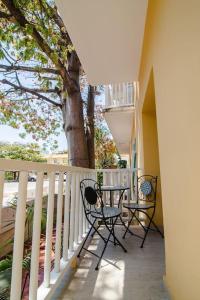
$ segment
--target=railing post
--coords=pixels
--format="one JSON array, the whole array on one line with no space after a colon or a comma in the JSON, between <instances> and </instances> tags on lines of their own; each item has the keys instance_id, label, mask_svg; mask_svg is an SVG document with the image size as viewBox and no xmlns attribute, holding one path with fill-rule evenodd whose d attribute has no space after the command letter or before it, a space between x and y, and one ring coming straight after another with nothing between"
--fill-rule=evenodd
<instances>
[{"instance_id":1,"label":"railing post","mask_svg":"<svg viewBox=\"0 0 200 300\"><path fill-rule=\"evenodd\" d=\"M84 213L83 223L84 233L88 232L87 231L88 226L88 222ZM85 180L87 178L87 174L85 173L83 175Z\"/></svg>"},{"instance_id":2,"label":"railing post","mask_svg":"<svg viewBox=\"0 0 200 300\"><path fill-rule=\"evenodd\" d=\"M108 175L107 171L102 170L103 176L103 185L109 185L108 179ZM108 197L107 196L107 192L104 192L103 195L103 203L106 204L107 204L106 201Z\"/></svg>"},{"instance_id":3,"label":"railing post","mask_svg":"<svg viewBox=\"0 0 200 300\"><path fill-rule=\"evenodd\" d=\"M3 200L4 184L4 171L0 171L0 233L1 233L3 225L2 222L3 222L2 220L2 216Z\"/></svg>"},{"instance_id":4,"label":"railing post","mask_svg":"<svg viewBox=\"0 0 200 300\"><path fill-rule=\"evenodd\" d=\"M108 85L105 85L105 106L109 106L109 94Z\"/></svg>"},{"instance_id":5,"label":"railing post","mask_svg":"<svg viewBox=\"0 0 200 300\"><path fill-rule=\"evenodd\" d=\"M130 188L131 184L131 175L130 177L131 173L130 175L130 169L127 169L127 186L129 186ZM127 200L130 201L131 190L127 190Z\"/></svg>"},{"instance_id":6,"label":"railing post","mask_svg":"<svg viewBox=\"0 0 200 300\"><path fill-rule=\"evenodd\" d=\"M134 82L133 87L133 96L134 94L133 99L133 103L134 105L137 99L137 82Z\"/></svg>"},{"instance_id":7,"label":"railing post","mask_svg":"<svg viewBox=\"0 0 200 300\"><path fill-rule=\"evenodd\" d=\"M122 96L123 92L122 83L120 83L119 86L119 95L118 96L120 105L123 105L124 101L123 103L123 97Z\"/></svg>"},{"instance_id":8,"label":"railing post","mask_svg":"<svg viewBox=\"0 0 200 300\"><path fill-rule=\"evenodd\" d=\"M28 173L26 172L22 172L20 173L19 182L19 197L17 203L16 218L15 223L14 246L13 254L12 273L11 288L10 299L13 300L19 300L21 299L21 295L22 273L22 263L23 259L24 241L25 229L26 209L27 191L27 187Z\"/></svg>"},{"instance_id":9,"label":"railing post","mask_svg":"<svg viewBox=\"0 0 200 300\"><path fill-rule=\"evenodd\" d=\"M70 218L70 227L69 244L69 251L72 252L74 248L74 234L75 216L75 210L76 192L76 175L74 171L72 174L71 192L71 201Z\"/></svg>"},{"instance_id":10,"label":"railing post","mask_svg":"<svg viewBox=\"0 0 200 300\"><path fill-rule=\"evenodd\" d=\"M80 177L78 173L76 175L76 193L75 210L75 236L74 241L76 245L78 244L79 228L79 216L80 200L80 187L79 189L80 183Z\"/></svg>"},{"instance_id":11,"label":"railing post","mask_svg":"<svg viewBox=\"0 0 200 300\"><path fill-rule=\"evenodd\" d=\"M64 174L60 172L59 176L58 193L57 204L57 208L56 227L56 235L55 254L55 272L60 272L60 268L61 250L61 240L62 224L63 198L63 186Z\"/></svg>"},{"instance_id":12,"label":"railing post","mask_svg":"<svg viewBox=\"0 0 200 300\"><path fill-rule=\"evenodd\" d=\"M87 220L86 223L86 230L87 232L90 226L90 224ZM90 174L86 173L86 179L89 179L89 175ZM89 220L91 221L91 216L89 216ZM88 180L87 182L87 187L88 185Z\"/></svg>"},{"instance_id":13,"label":"railing post","mask_svg":"<svg viewBox=\"0 0 200 300\"><path fill-rule=\"evenodd\" d=\"M80 242L81 241L83 234L83 206L81 194L80 189L80 183L79 186L79 200L80 198L79 202L80 200L79 213L79 234L78 238ZM80 174L79 181L81 182L83 178L83 174L81 172Z\"/></svg>"},{"instance_id":14,"label":"railing post","mask_svg":"<svg viewBox=\"0 0 200 300\"><path fill-rule=\"evenodd\" d=\"M67 172L66 177L66 187L65 196L64 213L64 221L63 238L63 258L66 262L68 258L69 238L69 223L70 205L70 201L71 183L71 173Z\"/></svg>"},{"instance_id":15,"label":"railing post","mask_svg":"<svg viewBox=\"0 0 200 300\"><path fill-rule=\"evenodd\" d=\"M116 86L114 83L112 86L113 95L112 96L112 105L115 105L116 95Z\"/></svg>"},{"instance_id":16,"label":"railing post","mask_svg":"<svg viewBox=\"0 0 200 300\"><path fill-rule=\"evenodd\" d=\"M43 172L41 172L37 174L36 188L36 193L34 205L33 229L32 247L31 258L30 281L29 290L29 300L33 300L37 299L38 277L39 260L40 244L41 223L42 209L43 184L43 179L44 175Z\"/></svg>"},{"instance_id":17,"label":"railing post","mask_svg":"<svg viewBox=\"0 0 200 300\"><path fill-rule=\"evenodd\" d=\"M123 100L124 98L123 102L126 103L127 103L127 94L126 85L127 84L123 83Z\"/></svg>"},{"instance_id":18,"label":"railing post","mask_svg":"<svg viewBox=\"0 0 200 300\"><path fill-rule=\"evenodd\" d=\"M51 260L52 246L53 223L54 209L54 205L55 185L55 173L51 172L49 175L49 184L48 203L47 212L46 239L45 250L44 269L44 285L47 289L49 287L50 283Z\"/></svg>"}]
</instances>

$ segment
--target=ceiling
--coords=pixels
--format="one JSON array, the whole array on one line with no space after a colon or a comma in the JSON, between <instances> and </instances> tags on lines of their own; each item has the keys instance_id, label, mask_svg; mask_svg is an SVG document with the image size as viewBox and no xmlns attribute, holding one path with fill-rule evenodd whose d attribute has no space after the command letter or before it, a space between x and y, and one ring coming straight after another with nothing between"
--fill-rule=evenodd
<instances>
[{"instance_id":1,"label":"ceiling","mask_svg":"<svg viewBox=\"0 0 200 300\"><path fill-rule=\"evenodd\" d=\"M75 47L84 69L88 77L89 83L93 85L126 82L132 82L138 79L138 75L143 37L148 0L56 0L59 11L64 21L69 34Z\"/></svg>"}]
</instances>

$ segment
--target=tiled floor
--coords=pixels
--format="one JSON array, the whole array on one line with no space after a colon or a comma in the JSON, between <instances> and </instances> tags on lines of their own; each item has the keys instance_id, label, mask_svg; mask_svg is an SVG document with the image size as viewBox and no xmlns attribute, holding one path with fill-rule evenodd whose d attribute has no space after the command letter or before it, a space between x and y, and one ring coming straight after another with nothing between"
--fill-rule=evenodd
<instances>
[{"instance_id":1,"label":"tiled floor","mask_svg":"<svg viewBox=\"0 0 200 300\"><path fill-rule=\"evenodd\" d=\"M67 278L63 283L63 290L60 296L53 299L74 300L88 300L92 299L97 300L168 300L169 298L163 284L163 276L165 272L164 259L164 243L161 237L157 233L151 232L146 241L143 249L140 248L140 241L139 239L128 234L125 240L122 240L128 252L124 253L120 247L109 243L100 267L99 271L94 271L96 264L97 258L85 252L84 258L81 261L71 280L67 284ZM98 253L103 244L96 235L95 236L89 248L90 250L94 250ZM122 228L118 228L118 237L122 236ZM136 233L142 233L138 229Z\"/></svg>"}]
</instances>

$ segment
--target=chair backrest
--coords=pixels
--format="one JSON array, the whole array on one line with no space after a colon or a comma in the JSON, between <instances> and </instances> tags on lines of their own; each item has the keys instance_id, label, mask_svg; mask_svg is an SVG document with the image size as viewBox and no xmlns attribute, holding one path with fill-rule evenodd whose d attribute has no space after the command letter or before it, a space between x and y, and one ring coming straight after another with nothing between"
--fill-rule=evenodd
<instances>
[{"instance_id":1,"label":"chair backrest","mask_svg":"<svg viewBox=\"0 0 200 300\"><path fill-rule=\"evenodd\" d=\"M82 200L84 209L86 216L90 214L92 211L96 211L97 209L98 208L102 206L101 192L99 191L101 190L100 186L95 180L91 179L85 179L80 182L80 187Z\"/></svg>"},{"instance_id":2,"label":"chair backrest","mask_svg":"<svg viewBox=\"0 0 200 300\"><path fill-rule=\"evenodd\" d=\"M157 186L157 176L147 175L143 175L139 177L137 177L137 200L139 201L156 202Z\"/></svg>"}]
</instances>

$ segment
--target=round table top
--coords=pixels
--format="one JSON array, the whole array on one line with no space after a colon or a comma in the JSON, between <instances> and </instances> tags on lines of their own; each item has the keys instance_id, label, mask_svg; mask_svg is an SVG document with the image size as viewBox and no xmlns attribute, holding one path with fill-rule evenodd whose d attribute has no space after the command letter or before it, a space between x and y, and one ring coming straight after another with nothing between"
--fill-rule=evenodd
<instances>
[{"instance_id":1,"label":"round table top","mask_svg":"<svg viewBox=\"0 0 200 300\"><path fill-rule=\"evenodd\" d=\"M102 187L101 185L101 191L116 191L127 190L131 188L127 186L114 186L110 185L112 186L107 186L103 185Z\"/></svg>"}]
</instances>

